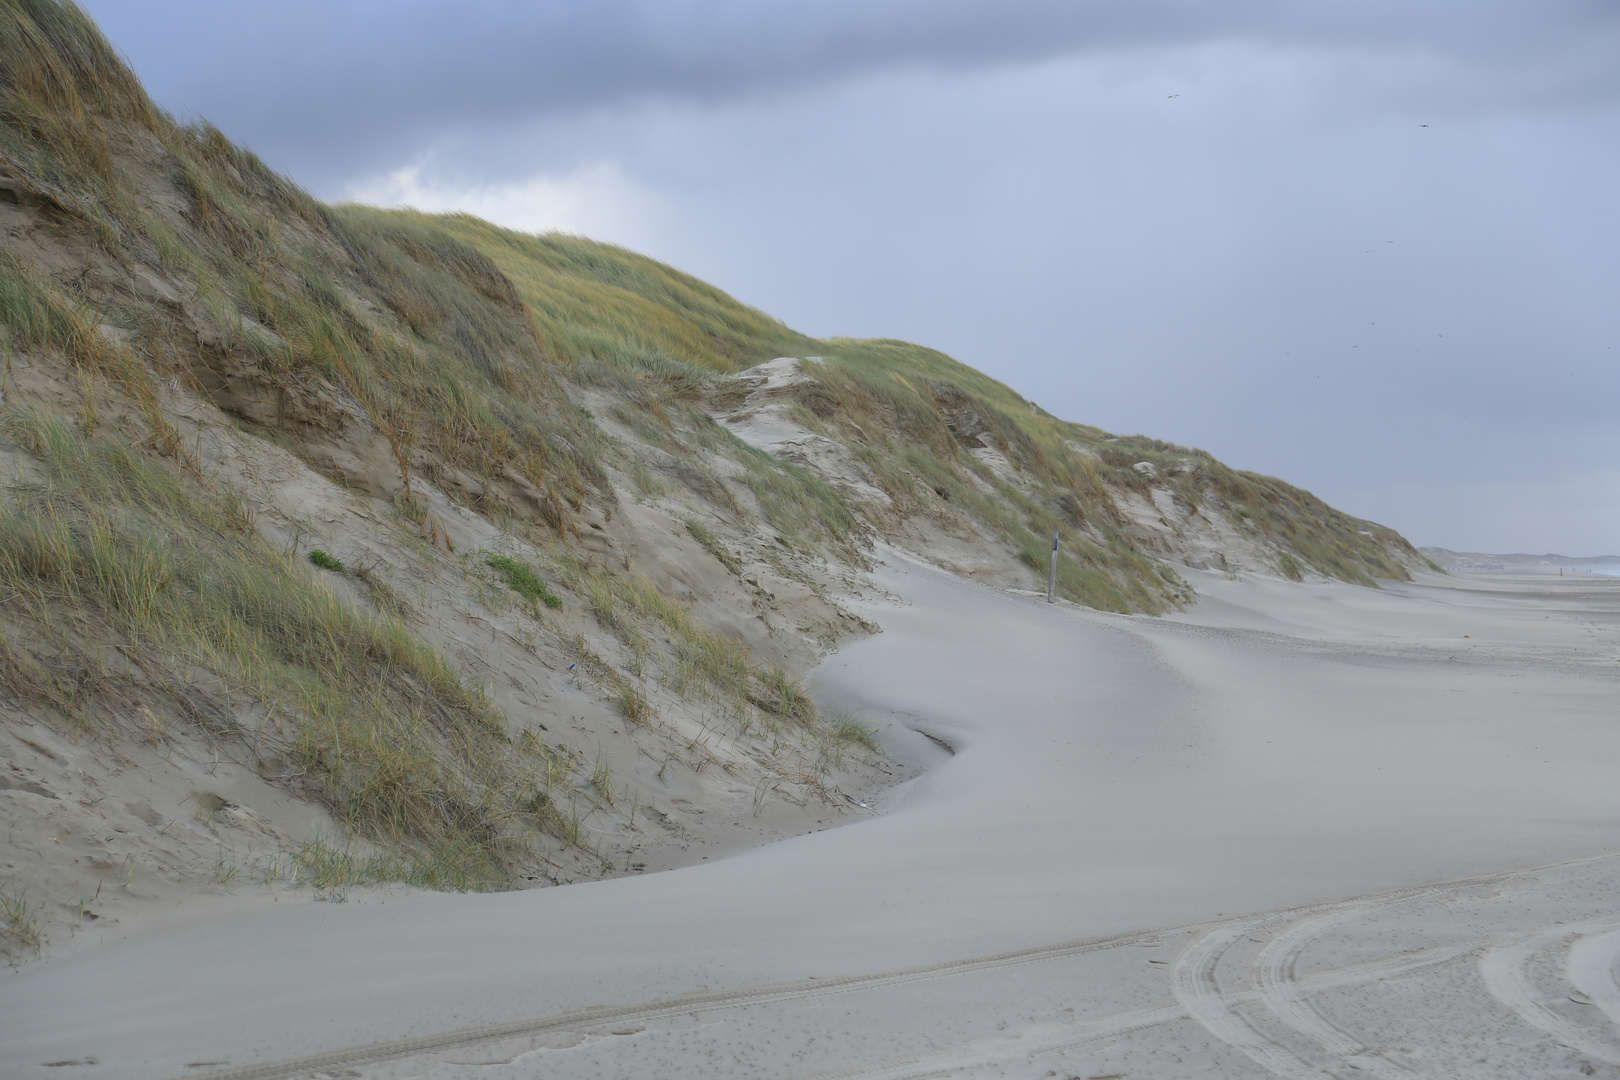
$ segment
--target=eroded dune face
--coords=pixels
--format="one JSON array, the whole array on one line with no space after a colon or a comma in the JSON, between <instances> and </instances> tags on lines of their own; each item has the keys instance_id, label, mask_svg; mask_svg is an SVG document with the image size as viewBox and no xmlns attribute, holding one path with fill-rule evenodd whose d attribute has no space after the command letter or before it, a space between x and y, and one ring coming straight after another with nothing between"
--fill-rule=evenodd
<instances>
[{"instance_id":1,"label":"eroded dune face","mask_svg":"<svg viewBox=\"0 0 1620 1080\"><path fill-rule=\"evenodd\" d=\"M976 586L889 553L876 575L891 597L863 609L885 632L842 648L816 672L821 703L879 725L890 753L927 771L886 794L869 819L670 873L519 894L372 898L256 914L33 966L0 985L1 1033L23 1075L181 1076L193 1061L230 1076L287 1076L346 1067L364 1076L872 1076L1312 1076L1352 1067L1380 1076L1610 1075L1620 1060L1618 859L1609 855L1620 806L1613 784L1620 582L1442 578L1381 590L1209 576L1196 582L1207 598L1175 621L1105 615Z\"/></svg>"}]
</instances>

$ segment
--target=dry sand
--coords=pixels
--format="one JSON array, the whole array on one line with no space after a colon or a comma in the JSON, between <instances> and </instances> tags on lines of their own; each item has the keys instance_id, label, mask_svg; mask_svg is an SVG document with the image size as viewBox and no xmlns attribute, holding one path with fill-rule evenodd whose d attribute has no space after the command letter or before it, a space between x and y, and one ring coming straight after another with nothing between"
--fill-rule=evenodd
<instances>
[{"instance_id":1,"label":"dry sand","mask_svg":"<svg viewBox=\"0 0 1620 1080\"><path fill-rule=\"evenodd\" d=\"M0 979L0 1050L8 1077L351 1076L378 1077L1321 1077L1620 1077L1620 855L1620 672L1620 580L1436 577L1380 590L1192 573L1202 602L1174 619L1112 616L972 585L889 552L877 579L903 601L867 606L886 632L841 649L816 672L821 700L875 722L897 754L933 767L884 795L871 818L668 873L503 895L353 895L347 904L287 903L50 959Z\"/></svg>"}]
</instances>

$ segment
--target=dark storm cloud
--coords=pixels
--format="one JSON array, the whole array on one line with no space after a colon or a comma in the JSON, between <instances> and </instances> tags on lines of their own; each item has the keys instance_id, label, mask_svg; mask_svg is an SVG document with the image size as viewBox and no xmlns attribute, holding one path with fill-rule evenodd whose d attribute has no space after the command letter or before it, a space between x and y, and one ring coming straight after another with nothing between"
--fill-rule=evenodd
<instances>
[{"instance_id":1,"label":"dark storm cloud","mask_svg":"<svg viewBox=\"0 0 1620 1080\"><path fill-rule=\"evenodd\" d=\"M1172 45L1235 38L1285 45L1429 52L1458 64L1507 72L1522 97L1614 94L1613 57L1620 7L1595 0L1465 3L1155 0L828 0L818 3L749 0L567 0L471 3L289 2L252 6L192 0L157 7L133 0L91 0L87 7L134 63L161 102L182 114L202 113L318 186L354 171L404 161L444 136L652 99L712 103L780 93L905 66L964 69L1047 59L1088 51Z\"/></svg>"}]
</instances>

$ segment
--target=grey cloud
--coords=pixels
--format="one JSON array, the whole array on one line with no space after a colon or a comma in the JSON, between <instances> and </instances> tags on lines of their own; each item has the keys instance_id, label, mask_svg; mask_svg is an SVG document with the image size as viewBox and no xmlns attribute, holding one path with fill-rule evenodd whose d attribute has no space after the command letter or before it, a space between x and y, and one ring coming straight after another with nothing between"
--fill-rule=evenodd
<instances>
[{"instance_id":1,"label":"grey cloud","mask_svg":"<svg viewBox=\"0 0 1620 1080\"><path fill-rule=\"evenodd\" d=\"M1315 47L1424 50L1465 63L1529 73L1525 87L1561 95L1613 92L1613 73L1594 43L1615 43L1620 11L1596 0L1523 0L1465 3L1155 0L825 0L815 3L750 0L562 0L468 4L292 1L250 8L204 0L181 0L158 9L137 0L91 0L87 7L127 52L163 104L183 113L200 113L316 183L405 160L450 133L656 99L715 103L784 92L908 65L958 69L1048 59L1088 51L1185 44L1230 38Z\"/></svg>"}]
</instances>

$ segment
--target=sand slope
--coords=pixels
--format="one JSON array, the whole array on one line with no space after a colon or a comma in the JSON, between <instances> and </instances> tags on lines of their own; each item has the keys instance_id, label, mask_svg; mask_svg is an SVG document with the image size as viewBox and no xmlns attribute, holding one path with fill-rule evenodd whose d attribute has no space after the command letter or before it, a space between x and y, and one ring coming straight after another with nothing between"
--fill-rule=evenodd
<instances>
[{"instance_id":1,"label":"sand slope","mask_svg":"<svg viewBox=\"0 0 1620 1080\"><path fill-rule=\"evenodd\" d=\"M0 1041L9 1076L289 1076L345 1067L362 1076L1433 1076L1620 1075L1619 910L1620 790L1610 781L1620 760L1620 582L1441 578L1380 590L1199 575L1200 605L1172 620L1105 615L971 585L891 554L877 577L904 602L869 607L886 632L841 649L817 671L822 700L882 724L897 752L936 760L922 777L890 792L875 817L684 870L537 892L477 896L403 895L288 905L34 965L0 980Z\"/></svg>"}]
</instances>

